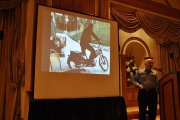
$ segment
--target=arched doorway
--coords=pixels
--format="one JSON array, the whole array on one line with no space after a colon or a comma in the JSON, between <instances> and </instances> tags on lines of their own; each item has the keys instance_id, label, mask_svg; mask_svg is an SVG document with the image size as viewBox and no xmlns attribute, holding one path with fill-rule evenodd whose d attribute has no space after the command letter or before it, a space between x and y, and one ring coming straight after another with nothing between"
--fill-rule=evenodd
<instances>
[{"instance_id":1,"label":"arched doorway","mask_svg":"<svg viewBox=\"0 0 180 120\"><path fill-rule=\"evenodd\" d=\"M130 55L130 54L135 57L135 59L136 63L139 68L143 67L143 64L142 64L144 60L144 57L151 56L150 50L149 49L145 42L139 38L135 37L130 37L132 38L127 39L125 43L123 44L121 52L122 55Z\"/></svg>"}]
</instances>

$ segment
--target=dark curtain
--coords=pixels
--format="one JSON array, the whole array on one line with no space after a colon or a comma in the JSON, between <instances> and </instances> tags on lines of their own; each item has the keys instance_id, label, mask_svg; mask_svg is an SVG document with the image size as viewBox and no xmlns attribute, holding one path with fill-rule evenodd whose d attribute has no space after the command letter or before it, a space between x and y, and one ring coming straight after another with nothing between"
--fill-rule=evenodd
<instances>
[{"instance_id":1,"label":"dark curtain","mask_svg":"<svg viewBox=\"0 0 180 120\"><path fill-rule=\"evenodd\" d=\"M0 1L0 29L4 32L4 36L1 42L0 51L1 51L0 56L0 120L20 120L21 118L21 109L20 100L21 84L23 80L25 71L25 65L24 61L25 53L24 43L25 35L25 25L26 27L25 21L26 8L25 4L22 3L22 0L10 0L8 1Z\"/></svg>"},{"instance_id":2,"label":"dark curtain","mask_svg":"<svg viewBox=\"0 0 180 120\"><path fill-rule=\"evenodd\" d=\"M127 114L125 102L123 97L107 97L103 98L86 98L70 99L50 100L31 100L30 104L29 115L29 120L127 120Z\"/></svg>"}]
</instances>

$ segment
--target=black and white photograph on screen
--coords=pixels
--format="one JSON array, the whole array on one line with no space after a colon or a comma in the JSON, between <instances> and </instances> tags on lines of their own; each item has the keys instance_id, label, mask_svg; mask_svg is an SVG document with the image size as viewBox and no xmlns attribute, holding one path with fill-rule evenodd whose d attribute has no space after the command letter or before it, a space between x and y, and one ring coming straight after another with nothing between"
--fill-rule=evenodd
<instances>
[{"instance_id":1,"label":"black and white photograph on screen","mask_svg":"<svg viewBox=\"0 0 180 120\"><path fill-rule=\"evenodd\" d=\"M49 61L50 61L49 66L49 72L70 72L74 73L97 74L105 74L109 75L110 73L110 23L103 22L95 20L85 18L70 16L72 15L63 14L61 13L51 12L51 20L49 24L51 24L51 33L49 37L50 42L49 46L50 50Z\"/></svg>"}]
</instances>

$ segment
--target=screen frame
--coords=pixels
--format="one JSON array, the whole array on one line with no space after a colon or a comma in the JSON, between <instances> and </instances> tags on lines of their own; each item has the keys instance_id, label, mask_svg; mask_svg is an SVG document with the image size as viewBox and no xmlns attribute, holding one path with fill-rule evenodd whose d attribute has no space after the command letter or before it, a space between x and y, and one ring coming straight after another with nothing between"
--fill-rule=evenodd
<instances>
[{"instance_id":1,"label":"screen frame","mask_svg":"<svg viewBox=\"0 0 180 120\"><path fill-rule=\"evenodd\" d=\"M116 51L117 55L118 67L117 66L118 70L118 81L114 82L117 83L118 89L117 87L115 91L112 91L116 93L114 94L109 93L105 95L103 95L100 93L96 93L92 95L86 96L84 93L84 96L78 96L80 95L72 96L65 96L67 95L63 96L64 95L57 97L37 97L35 94L35 90L38 88L35 88L36 70L36 64L37 64L36 60L37 56L36 57L37 53L37 40L38 32L37 34L38 28L38 21L39 17L38 19L39 8L42 7L47 7L49 9L53 9L65 11L69 13L70 12L77 14L81 14L83 16L93 17L98 19L101 20L101 19L114 22L117 26L118 26L118 22L116 21L112 21L114 20L107 19L92 15L81 13L73 11L63 9L52 7L41 5L37 5L36 23L36 31L35 36L36 34L35 41L35 46L34 63L33 86L33 98L36 99L54 99L75 98L85 98L90 97L88 98L97 97L105 97L120 96L120 71L119 58L120 60L119 55L120 48L119 45L119 34L117 34L117 44L116 48L117 47ZM86 89L87 94L89 91L92 92L92 90L88 89ZM85 80L88 84L89 79ZM87 75L83 75L85 79L85 77ZM117 33L118 31L118 27L117 28ZM103 80L99 81L102 82L103 82ZM78 86L76 87L80 87L82 86ZM93 82L95 82L94 79ZM112 87L113 86L109 87L112 88ZM81 90L78 91L81 92ZM65 87L67 84L66 82L66 84ZM96 87L98 87L97 85ZM94 93L94 90L93 91Z\"/></svg>"}]
</instances>

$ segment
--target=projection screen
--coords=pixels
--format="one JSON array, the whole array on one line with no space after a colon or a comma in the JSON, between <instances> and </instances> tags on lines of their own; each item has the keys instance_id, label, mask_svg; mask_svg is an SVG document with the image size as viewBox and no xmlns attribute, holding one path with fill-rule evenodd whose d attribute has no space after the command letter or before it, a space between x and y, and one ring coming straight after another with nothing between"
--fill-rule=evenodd
<instances>
[{"instance_id":1,"label":"projection screen","mask_svg":"<svg viewBox=\"0 0 180 120\"><path fill-rule=\"evenodd\" d=\"M105 19L90 15L69 11L46 6L38 5L36 37L35 63L34 78L34 99L50 99L73 98L102 97L113 96L119 96L119 53L118 46L119 48L118 33L118 25L116 21Z\"/></svg>"}]
</instances>

